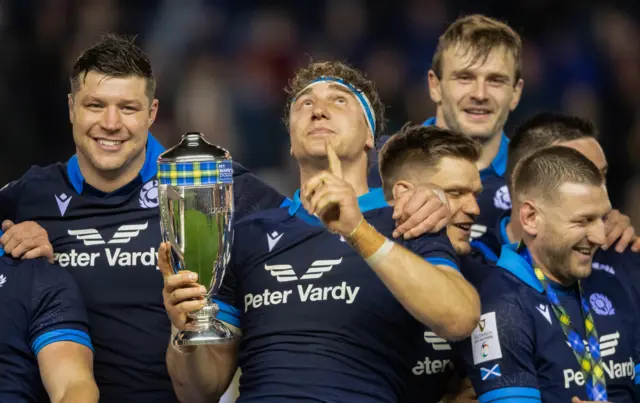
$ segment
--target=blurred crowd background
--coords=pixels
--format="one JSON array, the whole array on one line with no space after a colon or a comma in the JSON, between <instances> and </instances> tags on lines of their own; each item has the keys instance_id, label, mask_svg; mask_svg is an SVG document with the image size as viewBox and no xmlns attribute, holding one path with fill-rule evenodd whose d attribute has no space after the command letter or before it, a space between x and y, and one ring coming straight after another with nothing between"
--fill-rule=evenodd
<instances>
[{"instance_id":1,"label":"blurred crowd background","mask_svg":"<svg viewBox=\"0 0 640 403\"><path fill-rule=\"evenodd\" d=\"M175 144L184 131L203 131L211 141L229 148L235 158L287 195L297 188L298 172L289 154L288 134L282 120L285 97L282 90L295 70L313 60L340 59L363 69L376 83L384 102L388 105L389 134L408 121L418 123L433 115L435 109L427 94L426 77L438 37L457 16L479 12L506 21L524 37L524 93L521 104L508 120L507 133L528 116L540 111L562 111L589 118L597 124L609 162L609 191L614 205L633 217L636 228L640 227L640 67L640 3L636 0L517 0L161 0L0 0L0 184L17 178L32 165L42 165L66 160L75 152L67 112L68 75L77 55L107 31L137 35L137 42L150 56L158 80L159 116L151 131L166 147Z\"/></svg>"}]
</instances>

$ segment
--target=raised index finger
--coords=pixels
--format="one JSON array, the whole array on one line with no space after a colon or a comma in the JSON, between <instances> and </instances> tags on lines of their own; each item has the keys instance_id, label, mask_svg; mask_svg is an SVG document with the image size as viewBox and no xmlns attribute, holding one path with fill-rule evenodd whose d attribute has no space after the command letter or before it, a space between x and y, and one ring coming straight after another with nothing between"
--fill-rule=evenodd
<instances>
[{"instance_id":1,"label":"raised index finger","mask_svg":"<svg viewBox=\"0 0 640 403\"><path fill-rule=\"evenodd\" d=\"M328 160L329 164L329 171L334 175L342 179L342 175L341 162L336 152L330 139L326 137L325 146Z\"/></svg>"}]
</instances>

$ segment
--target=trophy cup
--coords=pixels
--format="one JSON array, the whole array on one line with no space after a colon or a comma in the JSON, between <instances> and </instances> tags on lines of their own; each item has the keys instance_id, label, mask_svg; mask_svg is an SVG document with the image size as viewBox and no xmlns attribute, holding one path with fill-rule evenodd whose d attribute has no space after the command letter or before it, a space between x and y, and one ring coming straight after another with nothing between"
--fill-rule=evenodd
<instances>
[{"instance_id":1,"label":"trophy cup","mask_svg":"<svg viewBox=\"0 0 640 403\"><path fill-rule=\"evenodd\" d=\"M219 308L213 300L219 289L230 257L232 239L233 187L233 171L231 157L227 150L207 142L201 133L190 132L183 135L179 144L160 155L158 161L159 201L162 236L171 246L171 263L175 273L186 270L198 273L198 282L207 288L206 304L201 310L189 314L189 330L180 331L173 340L174 345L185 346L225 343L239 337L238 333L216 318Z\"/></svg>"}]
</instances>

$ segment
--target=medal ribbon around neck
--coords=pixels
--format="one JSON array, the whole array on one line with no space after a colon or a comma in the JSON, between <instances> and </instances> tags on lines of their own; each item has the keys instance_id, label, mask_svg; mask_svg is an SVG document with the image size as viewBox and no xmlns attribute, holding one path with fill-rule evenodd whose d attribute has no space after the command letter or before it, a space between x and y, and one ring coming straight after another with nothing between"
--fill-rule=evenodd
<instances>
[{"instance_id":1,"label":"medal ribbon around neck","mask_svg":"<svg viewBox=\"0 0 640 403\"><path fill-rule=\"evenodd\" d=\"M549 302L571 348L584 376L587 381L586 386L589 399L593 401L607 401L606 380L603 368L598 335L588 302L584 297L580 283L578 281L578 288L588 344L588 350L584 344L582 338L577 331L571 320L545 275L533 259L526 246L521 242L517 249L518 254L526 260L534 270L536 276L542 285Z\"/></svg>"}]
</instances>

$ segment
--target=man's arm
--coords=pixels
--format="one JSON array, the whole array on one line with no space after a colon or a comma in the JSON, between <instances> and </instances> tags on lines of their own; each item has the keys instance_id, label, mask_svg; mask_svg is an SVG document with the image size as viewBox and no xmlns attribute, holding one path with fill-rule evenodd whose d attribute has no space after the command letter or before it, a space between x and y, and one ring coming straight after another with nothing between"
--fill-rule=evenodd
<instances>
[{"instance_id":1,"label":"man's arm","mask_svg":"<svg viewBox=\"0 0 640 403\"><path fill-rule=\"evenodd\" d=\"M533 403L541 401L535 365L535 343L534 326L528 314L523 310L519 301L517 291L504 290L505 284L494 282L485 283L480 291L483 303L482 314L479 324L473 331L470 338L453 344L454 353L461 358L464 373L468 375L480 403L491 403L512 402Z\"/></svg>"},{"instance_id":2,"label":"man's arm","mask_svg":"<svg viewBox=\"0 0 640 403\"><path fill-rule=\"evenodd\" d=\"M88 332L88 321L85 308L77 286L66 270L48 263L42 259L24 261L22 264L32 266L34 279L31 298L31 319L28 339L32 350L38 361L42 380L52 402L98 402L98 391L93 376L93 348Z\"/></svg>"},{"instance_id":3,"label":"man's arm","mask_svg":"<svg viewBox=\"0 0 640 403\"><path fill-rule=\"evenodd\" d=\"M449 340L457 340L468 336L477 324L480 314L480 301L475 288L456 270L453 255L451 259L441 258L426 259L398 244L393 243L381 234L363 219L350 236L345 237L349 243L367 262L403 306L417 319L430 328L438 335Z\"/></svg>"},{"instance_id":4,"label":"man's arm","mask_svg":"<svg viewBox=\"0 0 640 403\"><path fill-rule=\"evenodd\" d=\"M193 347L179 351L170 344L166 355L168 369L176 394L182 402L217 402L225 392L231 383L237 367L236 357L239 341L224 344ZM174 328L173 334L178 331Z\"/></svg>"},{"instance_id":5,"label":"man's arm","mask_svg":"<svg viewBox=\"0 0 640 403\"><path fill-rule=\"evenodd\" d=\"M205 303L205 289L198 284L196 273L185 271L174 274L170 264L169 243L161 243L158 254L158 266L164 277L163 297L165 306L172 323L172 333L166 356L168 370L177 396L184 402L216 402L223 395L232 380L237 367L236 358L239 342L235 341L223 344L193 347L181 347L179 351L172 345L173 339L178 330L188 329L187 314L202 308ZM237 331L239 326L239 311L229 304L233 302L235 285L230 263L219 292L219 297L226 300L215 300L221 309L216 317L226 323L233 331Z\"/></svg>"},{"instance_id":6,"label":"man's arm","mask_svg":"<svg viewBox=\"0 0 640 403\"><path fill-rule=\"evenodd\" d=\"M356 251L363 257L403 306L416 318L429 327L440 336L449 339L458 339L468 336L476 325L480 311L479 298L474 288L453 268L448 266L456 266L452 261L444 258L430 262L386 238L365 221L359 208L355 191L352 185L343 179L340 162L332 145L328 141L326 145L330 171L317 174L301 187L301 199L304 206L310 214L316 214L328 229L343 236Z\"/></svg>"},{"instance_id":7,"label":"man's arm","mask_svg":"<svg viewBox=\"0 0 640 403\"><path fill-rule=\"evenodd\" d=\"M42 380L52 403L98 402L99 392L93 376L93 352L85 346L71 341L64 341L49 344L41 349L37 356L38 363Z\"/></svg>"}]
</instances>

